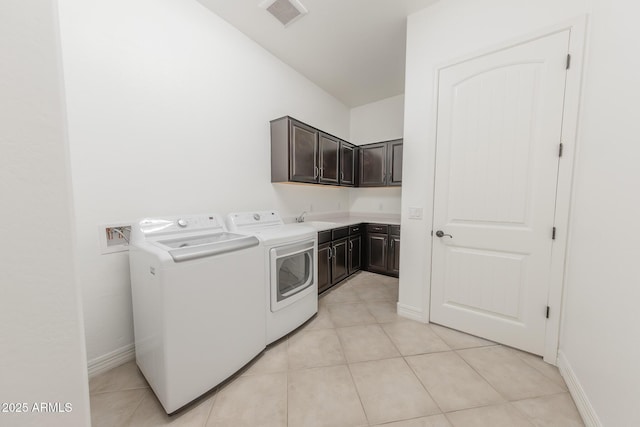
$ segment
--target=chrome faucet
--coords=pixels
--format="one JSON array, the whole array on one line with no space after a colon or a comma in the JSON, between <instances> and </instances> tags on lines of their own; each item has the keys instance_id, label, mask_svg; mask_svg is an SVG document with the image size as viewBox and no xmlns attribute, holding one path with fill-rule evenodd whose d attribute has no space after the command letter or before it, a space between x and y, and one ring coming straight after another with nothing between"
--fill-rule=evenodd
<instances>
[{"instance_id":1,"label":"chrome faucet","mask_svg":"<svg viewBox=\"0 0 640 427\"><path fill-rule=\"evenodd\" d=\"M305 211L303 211L301 215L295 218L296 223L303 223L304 221L304 217L307 212Z\"/></svg>"}]
</instances>

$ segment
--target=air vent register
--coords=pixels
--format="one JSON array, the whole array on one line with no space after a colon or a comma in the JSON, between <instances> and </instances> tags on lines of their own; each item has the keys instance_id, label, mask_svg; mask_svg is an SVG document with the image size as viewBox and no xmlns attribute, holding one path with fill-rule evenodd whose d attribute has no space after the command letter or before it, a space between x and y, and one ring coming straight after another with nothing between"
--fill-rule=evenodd
<instances>
[{"instance_id":1,"label":"air vent register","mask_svg":"<svg viewBox=\"0 0 640 427\"><path fill-rule=\"evenodd\" d=\"M259 4L260 7L265 9L286 27L300 18L308 12L306 8L297 0L265 0Z\"/></svg>"}]
</instances>

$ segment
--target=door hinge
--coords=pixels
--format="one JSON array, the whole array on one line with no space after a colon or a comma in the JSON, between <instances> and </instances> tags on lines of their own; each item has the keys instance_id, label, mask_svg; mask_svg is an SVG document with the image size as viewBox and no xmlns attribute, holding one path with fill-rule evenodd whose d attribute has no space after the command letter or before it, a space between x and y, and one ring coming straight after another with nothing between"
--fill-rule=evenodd
<instances>
[{"instance_id":1,"label":"door hinge","mask_svg":"<svg viewBox=\"0 0 640 427\"><path fill-rule=\"evenodd\" d=\"M552 240L555 240L556 238L556 227L553 227L552 230Z\"/></svg>"},{"instance_id":2,"label":"door hinge","mask_svg":"<svg viewBox=\"0 0 640 427\"><path fill-rule=\"evenodd\" d=\"M546 308L546 318L549 319L550 313L550 308L548 305Z\"/></svg>"},{"instance_id":3,"label":"door hinge","mask_svg":"<svg viewBox=\"0 0 640 427\"><path fill-rule=\"evenodd\" d=\"M560 143L559 146L559 153L558 151L559 157L561 157L563 156L563 143Z\"/></svg>"},{"instance_id":4,"label":"door hinge","mask_svg":"<svg viewBox=\"0 0 640 427\"><path fill-rule=\"evenodd\" d=\"M567 70L570 69L571 57L571 55L569 54L567 54L566 64L566 68Z\"/></svg>"}]
</instances>

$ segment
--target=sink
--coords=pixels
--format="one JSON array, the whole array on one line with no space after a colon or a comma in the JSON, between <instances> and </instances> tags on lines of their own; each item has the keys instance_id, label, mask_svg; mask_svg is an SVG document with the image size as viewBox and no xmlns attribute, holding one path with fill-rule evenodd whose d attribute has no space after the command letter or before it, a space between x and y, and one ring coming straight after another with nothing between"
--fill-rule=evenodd
<instances>
[{"instance_id":1,"label":"sink","mask_svg":"<svg viewBox=\"0 0 640 427\"><path fill-rule=\"evenodd\" d=\"M342 226L340 223L324 221L305 221L300 224L304 225L308 225L315 228L319 231L335 228Z\"/></svg>"}]
</instances>

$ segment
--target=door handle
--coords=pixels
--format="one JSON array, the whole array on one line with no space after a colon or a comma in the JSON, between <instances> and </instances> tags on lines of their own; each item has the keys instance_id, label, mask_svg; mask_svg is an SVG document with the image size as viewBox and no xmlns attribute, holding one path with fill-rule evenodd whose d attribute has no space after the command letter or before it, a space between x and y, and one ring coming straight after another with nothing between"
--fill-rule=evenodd
<instances>
[{"instance_id":1,"label":"door handle","mask_svg":"<svg viewBox=\"0 0 640 427\"><path fill-rule=\"evenodd\" d=\"M345 180L344 179L344 173L345 172L341 171L341 181Z\"/></svg>"},{"instance_id":2,"label":"door handle","mask_svg":"<svg viewBox=\"0 0 640 427\"><path fill-rule=\"evenodd\" d=\"M331 260L332 257L331 248L330 246L328 249L328 261Z\"/></svg>"},{"instance_id":3,"label":"door handle","mask_svg":"<svg viewBox=\"0 0 640 427\"><path fill-rule=\"evenodd\" d=\"M319 172L319 168L316 166L314 166L314 179L317 178L318 178Z\"/></svg>"},{"instance_id":4,"label":"door handle","mask_svg":"<svg viewBox=\"0 0 640 427\"><path fill-rule=\"evenodd\" d=\"M448 237L453 238L453 236L449 234L444 233L442 230L438 230L437 232L436 230L436 236L440 238L444 237Z\"/></svg>"},{"instance_id":5,"label":"door handle","mask_svg":"<svg viewBox=\"0 0 640 427\"><path fill-rule=\"evenodd\" d=\"M353 241L350 241L349 244L350 244L349 246L349 250L352 251L353 249Z\"/></svg>"}]
</instances>

